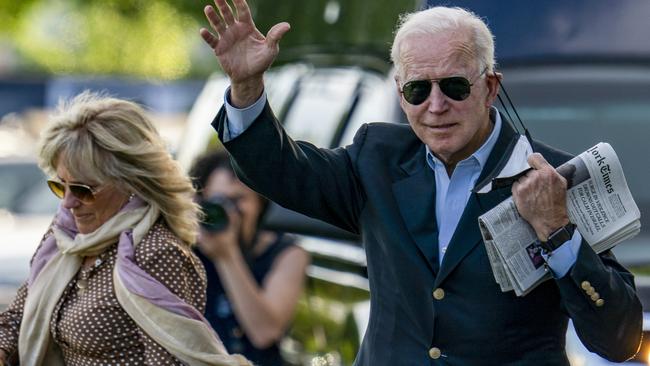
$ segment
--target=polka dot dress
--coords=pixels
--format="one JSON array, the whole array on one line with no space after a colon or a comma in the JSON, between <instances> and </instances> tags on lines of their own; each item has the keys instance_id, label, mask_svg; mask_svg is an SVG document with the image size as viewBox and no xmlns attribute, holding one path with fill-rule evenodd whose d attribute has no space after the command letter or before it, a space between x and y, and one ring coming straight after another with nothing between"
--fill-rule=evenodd
<instances>
[{"instance_id":1,"label":"polka dot dress","mask_svg":"<svg viewBox=\"0 0 650 366\"><path fill-rule=\"evenodd\" d=\"M75 366L150 365L184 365L142 331L120 306L115 295L112 278L117 252L117 243L99 256L91 266L82 268L68 285L55 309L49 329L56 344L60 347L66 365ZM203 312L205 305L206 277L200 262L173 234L165 225L159 221L136 248L135 257L138 265L179 297ZM0 315L0 347L11 353L16 351L20 321L27 291L23 285L9 309Z\"/></svg>"}]
</instances>

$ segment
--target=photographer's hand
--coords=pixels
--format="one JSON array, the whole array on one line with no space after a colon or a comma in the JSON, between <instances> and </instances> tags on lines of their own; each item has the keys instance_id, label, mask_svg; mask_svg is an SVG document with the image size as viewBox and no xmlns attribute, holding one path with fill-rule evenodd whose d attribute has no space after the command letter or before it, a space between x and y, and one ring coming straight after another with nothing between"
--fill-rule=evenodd
<instances>
[{"instance_id":1,"label":"photographer's hand","mask_svg":"<svg viewBox=\"0 0 650 366\"><path fill-rule=\"evenodd\" d=\"M239 243L240 228L241 224L241 215L235 210L227 210L229 222L228 226L224 230L217 232L210 232L201 228L198 240L198 246L202 253L214 262L233 257L236 253L240 252Z\"/></svg>"}]
</instances>

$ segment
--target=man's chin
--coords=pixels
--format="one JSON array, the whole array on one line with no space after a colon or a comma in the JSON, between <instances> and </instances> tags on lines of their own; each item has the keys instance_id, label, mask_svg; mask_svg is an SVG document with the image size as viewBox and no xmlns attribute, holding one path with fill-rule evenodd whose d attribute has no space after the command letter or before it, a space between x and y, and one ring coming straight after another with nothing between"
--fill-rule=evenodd
<instances>
[{"instance_id":1,"label":"man's chin","mask_svg":"<svg viewBox=\"0 0 650 366\"><path fill-rule=\"evenodd\" d=\"M427 145L432 153L439 159L443 161L443 162L447 162L452 156L454 156L459 149L455 148L451 143L450 145L448 140L435 139L427 143Z\"/></svg>"}]
</instances>

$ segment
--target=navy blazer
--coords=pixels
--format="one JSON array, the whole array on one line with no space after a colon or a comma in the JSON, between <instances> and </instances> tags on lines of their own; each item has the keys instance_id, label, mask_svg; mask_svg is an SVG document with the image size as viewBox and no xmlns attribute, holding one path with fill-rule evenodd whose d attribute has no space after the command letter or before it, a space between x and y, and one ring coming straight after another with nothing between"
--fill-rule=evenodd
<instances>
[{"instance_id":1,"label":"navy blazer","mask_svg":"<svg viewBox=\"0 0 650 366\"><path fill-rule=\"evenodd\" d=\"M408 125L381 123L365 124L357 133L351 146L324 150L307 143L294 141L287 135L267 104L263 112L243 134L225 144L240 178L253 189L285 207L322 220L362 236L367 258L371 300L370 320L355 365L379 366L418 365L569 365L565 351L565 335L569 317L573 320L578 334L587 348L608 359L622 361L634 355L640 344L642 320L641 306L636 294L632 275L618 263L610 251L597 256L587 243L582 243L574 266L563 279L546 281L524 297L516 297L513 291L503 293L495 281L478 227L477 217L511 195L510 188L471 195L439 269L437 265L438 231L435 215L435 177L425 160L425 147ZM504 123L496 144L479 178L479 184L505 163L518 136L503 115ZM566 161L572 156L535 141L534 146L554 167ZM587 280L606 303L598 307L580 286ZM222 137L226 114L223 107L212 124Z\"/></svg>"}]
</instances>

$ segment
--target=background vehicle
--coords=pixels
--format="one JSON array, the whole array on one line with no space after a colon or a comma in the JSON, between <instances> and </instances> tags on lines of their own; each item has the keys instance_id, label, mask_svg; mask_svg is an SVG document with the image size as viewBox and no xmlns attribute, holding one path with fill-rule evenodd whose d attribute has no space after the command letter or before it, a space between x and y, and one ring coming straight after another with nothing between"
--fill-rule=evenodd
<instances>
[{"instance_id":1,"label":"background vehicle","mask_svg":"<svg viewBox=\"0 0 650 366\"><path fill-rule=\"evenodd\" d=\"M34 157L14 157L0 157L0 179L3 183L0 193L0 231L3 235L2 250L0 250L0 310L4 308L13 298L19 285L27 278L30 260L43 235L47 230L59 201L51 194L45 182L46 178L36 163Z\"/></svg>"},{"instance_id":2,"label":"background vehicle","mask_svg":"<svg viewBox=\"0 0 650 366\"><path fill-rule=\"evenodd\" d=\"M639 294L646 309L650 309L650 250L643 247L650 239L646 215L650 206L650 194L644 188L649 177L642 148L650 130L647 117L650 112L650 46L644 38L650 33L650 4L626 0L617 2L579 0L570 2L555 0L532 4L509 0L494 2L474 0L459 0L443 4L468 8L485 17L495 34L500 72L505 75L504 84L522 119L534 137L577 155L600 141L607 141L614 147L624 167L629 186L642 213L642 233L634 239L618 246L614 250L620 261L635 272ZM267 73L266 85L270 103L292 137L311 141L320 146L336 147L348 144L360 123L376 121L406 122L399 108L394 82L384 53L372 53L375 59L343 57L328 40L322 40L324 47L298 47L301 53L283 43L284 64ZM274 206L266 220L267 226L300 233L299 241L313 256L307 291L283 350L293 363L327 365L350 364L364 330L368 307L367 283L364 253L357 239L344 232ZM178 157L188 167L193 157L208 146L218 144L209 122L216 114L229 81L217 74L209 81L190 114L188 126ZM567 337L567 351L573 366L610 364L584 349L571 328ZM629 364L647 364L648 346L644 343L642 350ZM437 5L439 1L429 1L419 5ZM650 323L645 320L644 331L650 330ZM266 20L266 25L272 24L278 20Z\"/></svg>"}]
</instances>

